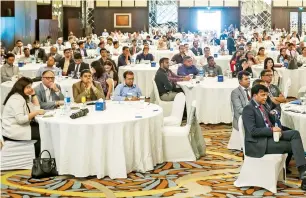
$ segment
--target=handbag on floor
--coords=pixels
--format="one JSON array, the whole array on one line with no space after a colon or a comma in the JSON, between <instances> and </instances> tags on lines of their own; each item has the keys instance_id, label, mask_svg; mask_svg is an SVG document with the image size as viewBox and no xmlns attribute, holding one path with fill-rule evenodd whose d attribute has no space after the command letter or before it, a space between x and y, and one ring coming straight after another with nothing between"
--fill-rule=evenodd
<instances>
[{"instance_id":1,"label":"handbag on floor","mask_svg":"<svg viewBox=\"0 0 306 198\"><path fill-rule=\"evenodd\" d=\"M33 178L34 179L47 178L51 177L58 176L58 174L55 159L50 157L52 156L48 150L45 150L40 153L39 157L33 160L33 165L31 174L31 178L29 180ZM45 152L46 152L49 154L49 158L42 158L42 154Z\"/></svg>"}]
</instances>

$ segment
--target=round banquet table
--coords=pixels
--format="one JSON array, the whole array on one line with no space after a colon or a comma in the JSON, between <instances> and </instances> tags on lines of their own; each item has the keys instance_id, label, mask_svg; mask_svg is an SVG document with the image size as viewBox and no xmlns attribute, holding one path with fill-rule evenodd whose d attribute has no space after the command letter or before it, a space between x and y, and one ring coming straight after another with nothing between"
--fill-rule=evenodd
<instances>
[{"instance_id":1,"label":"round banquet table","mask_svg":"<svg viewBox=\"0 0 306 198\"><path fill-rule=\"evenodd\" d=\"M90 111L87 116L76 119L72 119L68 116L60 116L59 109L54 117L45 118L41 117L37 118L40 126L41 146L42 150L49 150L52 157L55 157L58 171L60 175L69 174L78 177L85 177L95 175L99 178L107 176L111 178L126 178L128 173L132 171L145 172L153 169L155 165L163 162L162 137L163 114L162 110L159 106L152 104L136 102L107 102L105 111L95 111L91 110L93 106L88 106ZM143 117L136 119L135 115Z\"/></svg>"},{"instance_id":2,"label":"round banquet table","mask_svg":"<svg viewBox=\"0 0 306 198\"><path fill-rule=\"evenodd\" d=\"M135 83L139 87L141 91L143 96L149 97L152 92L153 88L152 80L155 76L156 73L159 68L159 66L157 63L156 67L151 67L151 65L149 64L131 64L133 65L123 66L119 67L119 80L120 82L124 82L123 73L128 70L133 71L134 75L134 85ZM177 71L178 65L173 65L175 66L170 66L170 68L176 75Z\"/></svg>"},{"instance_id":3,"label":"round banquet table","mask_svg":"<svg viewBox=\"0 0 306 198\"><path fill-rule=\"evenodd\" d=\"M195 82L195 80L186 82L186 81L176 83L183 89L186 96L186 102L187 112L189 112L193 100L197 100L196 109L197 107L196 113L198 121L205 124L230 123L232 122L232 118L230 97L233 90L239 86L238 79L229 79L226 77L224 77L224 82L217 82L217 77L207 77L197 85Z\"/></svg>"},{"instance_id":4,"label":"round banquet table","mask_svg":"<svg viewBox=\"0 0 306 198\"><path fill-rule=\"evenodd\" d=\"M285 67L280 67L282 68L275 68L281 77L281 79L279 87L283 92L285 89L286 84L289 78L291 79L291 86L289 89L288 96L297 97L298 97L298 92L301 87L306 86L306 77L305 79L306 73L306 69L305 67L301 67L297 69L293 70L286 69ZM263 69L263 65L253 65L252 68L252 70L255 78L260 76L260 73Z\"/></svg>"},{"instance_id":5,"label":"round banquet table","mask_svg":"<svg viewBox=\"0 0 306 198\"><path fill-rule=\"evenodd\" d=\"M300 133L303 144L304 150L306 149L306 114L299 113L297 112L287 111L287 109L302 111L303 106L299 105L296 105L287 103L281 106L282 108L281 121L282 125L288 127L288 128L298 130Z\"/></svg>"},{"instance_id":6,"label":"round banquet table","mask_svg":"<svg viewBox=\"0 0 306 198\"><path fill-rule=\"evenodd\" d=\"M19 67L20 74L23 76L31 78L36 77L36 74L39 68L43 66L46 66L46 64L42 63L28 63L23 66L24 67ZM14 65L18 67L18 63L14 63ZM0 67L2 67L1 65Z\"/></svg>"},{"instance_id":7,"label":"round banquet table","mask_svg":"<svg viewBox=\"0 0 306 198\"><path fill-rule=\"evenodd\" d=\"M227 70L229 69L229 63L232 56L230 55L223 55L225 56L218 55L218 57L216 58L214 58L216 65L219 65L221 68L224 75L226 71ZM202 56L195 56L195 57L197 61L197 66L201 66L200 64L200 60L204 57Z\"/></svg>"}]
</instances>

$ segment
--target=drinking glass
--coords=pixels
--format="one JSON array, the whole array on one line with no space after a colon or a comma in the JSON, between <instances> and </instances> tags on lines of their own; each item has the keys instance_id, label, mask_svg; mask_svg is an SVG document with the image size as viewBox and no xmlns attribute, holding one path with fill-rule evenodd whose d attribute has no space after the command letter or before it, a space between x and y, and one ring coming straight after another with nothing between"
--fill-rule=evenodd
<instances>
[{"instance_id":1,"label":"drinking glass","mask_svg":"<svg viewBox=\"0 0 306 198\"><path fill-rule=\"evenodd\" d=\"M130 102L133 96L133 94L129 92L128 94L127 92L127 97Z\"/></svg>"},{"instance_id":2,"label":"drinking glass","mask_svg":"<svg viewBox=\"0 0 306 198\"><path fill-rule=\"evenodd\" d=\"M110 100L113 101L114 99L114 94L112 93L110 93Z\"/></svg>"},{"instance_id":3,"label":"drinking glass","mask_svg":"<svg viewBox=\"0 0 306 198\"><path fill-rule=\"evenodd\" d=\"M71 74L70 74L72 78L74 77L75 73L75 71L71 71Z\"/></svg>"},{"instance_id":4,"label":"drinking glass","mask_svg":"<svg viewBox=\"0 0 306 198\"><path fill-rule=\"evenodd\" d=\"M193 74L189 74L189 75L191 82L193 78Z\"/></svg>"},{"instance_id":5,"label":"drinking glass","mask_svg":"<svg viewBox=\"0 0 306 198\"><path fill-rule=\"evenodd\" d=\"M77 78L80 79L80 74L81 76L80 72L77 72Z\"/></svg>"},{"instance_id":6,"label":"drinking glass","mask_svg":"<svg viewBox=\"0 0 306 198\"><path fill-rule=\"evenodd\" d=\"M205 76L208 77L209 75L209 73L207 72L205 72Z\"/></svg>"},{"instance_id":7,"label":"drinking glass","mask_svg":"<svg viewBox=\"0 0 306 198\"><path fill-rule=\"evenodd\" d=\"M36 72L34 71L31 72L31 77L34 78L36 77Z\"/></svg>"},{"instance_id":8,"label":"drinking glass","mask_svg":"<svg viewBox=\"0 0 306 198\"><path fill-rule=\"evenodd\" d=\"M143 104L144 104L145 100L145 96L140 96L140 103Z\"/></svg>"}]
</instances>

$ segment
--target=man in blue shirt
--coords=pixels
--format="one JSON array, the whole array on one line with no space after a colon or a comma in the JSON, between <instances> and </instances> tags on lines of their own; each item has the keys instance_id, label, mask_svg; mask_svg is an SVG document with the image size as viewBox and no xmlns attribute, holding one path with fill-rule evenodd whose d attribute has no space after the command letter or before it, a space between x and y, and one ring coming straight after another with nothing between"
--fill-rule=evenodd
<instances>
[{"instance_id":1,"label":"man in blue shirt","mask_svg":"<svg viewBox=\"0 0 306 198\"><path fill-rule=\"evenodd\" d=\"M145 45L143 49L143 52L142 53L137 55L136 60L137 61L141 62L141 60L145 60L154 61L154 58L152 54L150 53L149 52L149 46L147 45Z\"/></svg>"},{"instance_id":2,"label":"man in blue shirt","mask_svg":"<svg viewBox=\"0 0 306 198\"><path fill-rule=\"evenodd\" d=\"M180 76L186 76L191 74L195 75L194 76L198 74L198 69L193 65L193 61L191 57L189 56L185 56L183 59L183 65L178 68L177 74Z\"/></svg>"},{"instance_id":3,"label":"man in blue shirt","mask_svg":"<svg viewBox=\"0 0 306 198\"><path fill-rule=\"evenodd\" d=\"M134 79L134 73L131 71L125 71L123 75L125 82L118 85L115 90L114 96L114 100L117 101L121 101L128 100L128 95L132 95L131 97L131 101L138 101L141 95L141 91L139 87L135 84L133 83Z\"/></svg>"},{"instance_id":4,"label":"man in blue shirt","mask_svg":"<svg viewBox=\"0 0 306 198\"><path fill-rule=\"evenodd\" d=\"M122 54L118 57L118 69L121 66L125 66L130 64L131 63L130 60L131 62L130 55L131 57L129 49L127 46L124 46L122 50Z\"/></svg>"}]
</instances>

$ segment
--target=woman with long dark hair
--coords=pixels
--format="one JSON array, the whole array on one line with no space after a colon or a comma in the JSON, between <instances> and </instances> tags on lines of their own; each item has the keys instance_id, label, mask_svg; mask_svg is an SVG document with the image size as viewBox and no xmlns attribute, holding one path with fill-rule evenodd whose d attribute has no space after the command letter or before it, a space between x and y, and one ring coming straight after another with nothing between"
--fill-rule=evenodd
<instances>
[{"instance_id":1,"label":"woman with long dark hair","mask_svg":"<svg viewBox=\"0 0 306 198\"><path fill-rule=\"evenodd\" d=\"M255 58L252 52L250 51L248 51L245 55L245 59L246 59L250 67L251 66L259 63Z\"/></svg>"},{"instance_id":2,"label":"woman with long dark hair","mask_svg":"<svg viewBox=\"0 0 306 198\"><path fill-rule=\"evenodd\" d=\"M100 61L96 62L93 62L93 64L91 64L91 71L93 75L93 80L98 82L100 83L103 90L104 94L106 97L106 99L110 99L110 96L112 92L113 88L113 81L109 77L103 66L100 63Z\"/></svg>"},{"instance_id":3,"label":"woman with long dark hair","mask_svg":"<svg viewBox=\"0 0 306 198\"><path fill-rule=\"evenodd\" d=\"M118 73L115 68L115 67L111 61L106 61L104 65L104 68L110 79L111 78L112 78L114 82L114 87L116 87L118 83L119 80Z\"/></svg>"},{"instance_id":4,"label":"woman with long dark hair","mask_svg":"<svg viewBox=\"0 0 306 198\"><path fill-rule=\"evenodd\" d=\"M272 71L273 73L273 77L271 83L274 85L278 86L279 84L280 75L278 73L275 69L274 66L275 66L274 64L274 60L271 58L269 57L265 59L264 64L264 69L267 69Z\"/></svg>"},{"instance_id":5,"label":"woman with long dark hair","mask_svg":"<svg viewBox=\"0 0 306 198\"><path fill-rule=\"evenodd\" d=\"M286 50L288 49L284 48L281 48L280 51L280 53L277 58L277 63L281 63L288 62L290 61L290 57L287 55Z\"/></svg>"},{"instance_id":6,"label":"woman with long dark hair","mask_svg":"<svg viewBox=\"0 0 306 198\"><path fill-rule=\"evenodd\" d=\"M256 62L263 63L264 63L264 61L267 57L265 54L265 48L264 47L260 47L258 51L258 53L255 59L258 61Z\"/></svg>"},{"instance_id":7,"label":"woman with long dark hair","mask_svg":"<svg viewBox=\"0 0 306 198\"><path fill-rule=\"evenodd\" d=\"M249 64L248 63L247 59L243 58L244 59L241 59L237 65L237 70L236 68L237 74L241 71L245 71L249 72L251 77L253 77L252 69L251 68Z\"/></svg>"},{"instance_id":8,"label":"woman with long dark hair","mask_svg":"<svg viewBox=\"0 0 306 198\"><path fill-rule=\"evenodd\" d=\"M239 61L241 56L241 55L240 51L236 51L233 55L230 61L230 68L232 73L234 73L236 65Z\"/></svg>"},{"instance_id":9,"label":"woman with long dark hair","mask_svg":"<svg viewBox=\"0 0 306 198\"><path fill-rule=\"evenodd\" d=\"M2 117L2 134L5 141L36 140L36 143L34 144L35 150L35 156L38 157L40 153L40 136L38 124L34 120L35 116L44 114L44 110L41 110L38 99L32 86L33 81L29 78L23 77L16 82L11 90L8 94L3 103L4 107Z\"/></svg>"}]
</instances>

